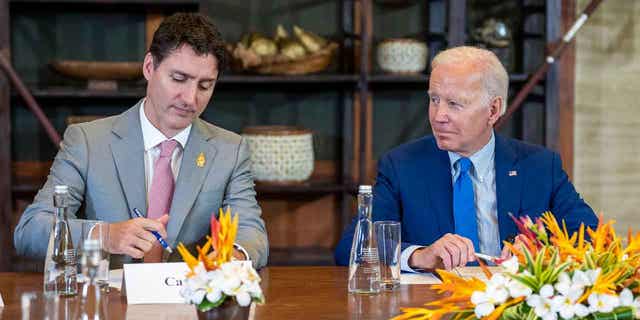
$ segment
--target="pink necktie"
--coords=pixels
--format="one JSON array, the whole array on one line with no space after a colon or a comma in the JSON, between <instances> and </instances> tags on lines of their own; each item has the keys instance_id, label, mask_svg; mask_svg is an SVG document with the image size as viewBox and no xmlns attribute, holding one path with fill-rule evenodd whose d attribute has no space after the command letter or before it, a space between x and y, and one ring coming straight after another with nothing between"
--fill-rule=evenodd
<instances>
[{"instance_id":1,"label":"pink necktie","mask_svg":"<svg viewBox=\"0 0 640 320\"><path fill-rule=\"evenodd\" d=\"M173 152L177 145L177 141L172 139L164 141L160 145L160 153L159 157L155 162L151 186L149 190L149 201L147 214L147 218L152 219L157 219L165 214L169 214L174 190L174 179L171 167L171 161ZM153 249L145 254L144 262L160 262L162 257L162 248L158 242L154 242Z\"/></svg>"}]
</instances>

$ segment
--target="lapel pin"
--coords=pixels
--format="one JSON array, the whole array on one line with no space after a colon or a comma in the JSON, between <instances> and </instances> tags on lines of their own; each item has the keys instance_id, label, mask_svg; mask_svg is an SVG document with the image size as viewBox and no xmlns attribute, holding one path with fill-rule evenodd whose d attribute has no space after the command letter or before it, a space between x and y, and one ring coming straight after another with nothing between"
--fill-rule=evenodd
<instances>
[{"instance_id":1,"label":"lapel pin","mask_svg":"<svg viewBox=\"0 0 640 320\"><path fill-rule=\"evenodd\" d=\"M196 160L196 165L201 168L205 166L206 160L203 152L200 152Z\"/></svg>"},{"instance_id":2,"label":"lapel pin","mask_svg":"<svg viewBox=\"0 0 640 320\"><path fill-rule=\"evenodd\" d=\"M515 170L510 171L508 172L508 176L517 176L517 171Z\"/></svg>"}]
</instances>

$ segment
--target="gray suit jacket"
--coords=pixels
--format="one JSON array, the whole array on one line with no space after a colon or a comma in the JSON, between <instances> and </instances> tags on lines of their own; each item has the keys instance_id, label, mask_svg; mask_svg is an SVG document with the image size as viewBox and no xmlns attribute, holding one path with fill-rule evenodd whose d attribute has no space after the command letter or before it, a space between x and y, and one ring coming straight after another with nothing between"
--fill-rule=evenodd
<instances>
[{"instance_id":1,"label":"gray suit jacket","mask_svg":"<svg viewBox=\"0 0 640 320\"><path fill-rule=\"evenodd\" d=\"M144 149L139 113L140 102L120 115L91 122L69 126L53 163L46 183L36 196L33 203L25 210L15 230L14 241L18 254L44 259L54 218L52 195L54 185L68 185L70 190L70 201L69 216L73 239L76 244L80 236L82 219L118 222L133 218L132 208L140 208L146 215L147 199L145 184ZM177 179L167 227L167 241L173 249L180 241L189 247L203 243L210 230L210 216L221 208L231 207L233 213L239 213L239 224L236 242L246 249L256 269L267 264L268 242L264 222L261 218L261 210L255 198L253 177L250 168L249 151L246 142L238 135L210 124L200 119L195 119L185 150ZM132 258L124 255L111 255L111 266L118 269L124 263L134 262ZM196 166L196 159L200 153L204 154L206 161L203 167ZM179 261L180 257L175 250L172 255L165 258L171 261ZM78 211L84 201L84 212Z\"/></svg>"}]
</instances>

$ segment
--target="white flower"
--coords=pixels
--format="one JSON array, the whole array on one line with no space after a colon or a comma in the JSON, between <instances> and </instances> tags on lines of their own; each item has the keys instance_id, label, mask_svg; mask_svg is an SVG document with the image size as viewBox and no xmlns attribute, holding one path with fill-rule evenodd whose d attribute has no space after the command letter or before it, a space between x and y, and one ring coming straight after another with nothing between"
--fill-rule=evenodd
<instances>
[{"instance_id":1,"label":"white flower","mask_svg":"<svg viewBox=\"0 0 640 320\"><path fill-rule=\"evenodd\" d=\"M640 297L634 299L633 305L635 309L635 317L636 319L640 319Z\"/></svg>"},{"instance_id":2,"label":"white flower","mask_svg":"<svg viewBox=\"0 0 640 320\"><path fill-rule=\"evenodd\" d=\"M598 268L594 270L588 270L585 272L578 270L574 271L572 282L575 284L580 285L584 287L593 285L597 279L602 269Z\"/></svg>"},{"instance_id":3,"label":"white flower","mask_svg":"<svg viewBox=\"0 0 640 320\"><path fill-rule=\"evenodd\" d=\"M235 297L235 299L240 306L248 306L254 299L259 302L264 301L264 297L259 283L261 279L249 261L233 261L222 264L218 269L207 272L203 265L198 265L194 270L194 275L185 280L185 284L181 290L181 294L188 303L199 304L206 298L210 302L215 303L221 300L225 295Z\"/></svg>"},{"instance_id":4,"label":"white flower","mask_svg":"<svg viewBox=\"0 0 640 320\"><path fill-rule=\"evenodd\" d=\"M580 304L576 304L576 302L582 295L584 291L584 287L580 285L573 283L566 273L562 273L559 277L558 281L555 286L556 290L561 294L555 296L552 300L552 303L554 311L559 313L563 319L571 319L577 312L583 313L586 311L587 315L590 311L584 306Z\"/></svg>"},{"instance_id":5,"label":"white flower","mask_svg":"<svg viewBox=\"0 0 640 320\"><path fill-rule=\"evenodd\" d=\"M589 308L586 306L582 304L576 304L574 307L575 315L580 318L583 318L590 314Z\"/></svg>"},{"instance_id":6,"label":"white flower","mask_svg":"<svg viewBox=\"0 0 640 320\"><path fill-rule=\"evenodd\" d=\"M505 268L506 271L510 273L515 274L517 273L519 269L519 265L518 260L516 256L512 256L511 258L506 260L501 263L501 266Z\"/></svg>"},{"instance_id":7,"label":"white flower","mask_svg":"<svg viewBox=\"0 0 640 320\"><path fill-rule=\"evenodd\" d=\"M621 306L631 306L634 304L634 300L633 293L628 288L624 288L621 292L619 296Z\"/></svg>"},{"instance_id":8,"label":"white flower","mask_svg":"<svg viewBox=\"0 0 640 320\"><path fill-rule=\"evenodd\" d=\"M576 309L575 300L572 300L570 297L562 295L558 295L552 298L552 307L555 312L558 312L563 319L570 319L576 314Z\"/></svg>"},{"instance_id":9,"label":"white flower","mask_svg":"<svg viewBox=\"0 0 640 320\"><path fill-rule=\"evenodd\" d=\"M223 298L222 291L218 288L213 287L209 287L207 290L206 297L208 301L213 303L217 302L221 299Z\"/></svg>"},{"instance_id":10,"label":"white flower","mask_svg":"<svg viewBox=\"0 0 640 320\"><path fill-rule=\"evenodd\" d=\"M512 280L508 282L506 286L512 298L524 297L529 297L532 293L532 289L523 284L516 280Z\"/></svg>"},{"instance_id":11,"label":"white flower","mask_svg":"<svg viewBox=\"0 0 640 320\"><path fill-rule=\"evenodd\" d=\"M592 312L597 312L608 313L620 305L620 300L617 296L605 294L592 293L588 298L589 306L589 310Z\"/></svg>"},{"instance_id":12,"label":"white flower","mask_svg":"<svg viewBox=\"0 0 640 320\"><path fill-rule=\"evenodd\" d=\"M471 297L471 301L475 306L474 312L479 319L490 314L495 309L494 302L488 294L484 292L480 291L474 291Z\"/></svg>"},{"instance_id":13,"label":"white flower","mask_svg":"<svg viewBox=\"0 0 640 320\"><path fill-rule=\"evenodd\" d=\"M506 285L508 280L502 275L496 274L488 281L486 291L476 291L472 294L471 299L472 303L476 306L474 310L478 318L491 314L490 313L494 310L495 306L503 303L508 299L509 295Z\"/></svg>"},{"instance_id":14,"label":"white flower","mask_svg":"<svg viewBox=\"0 0 640 320\"><path fill-rule=\"evenodd\" d=\"M553 286L549 284L545 284L543 287L541 287L539 292L541 297L548 298L550 298L552 295L553 297L554 291Z\"/></svg>"},{"instance_id":15,"label":"white flower","mask_svg":"<svg viewBox=\"0 0 640 320\"><path fill-rule=\"evenodd\" d=\"M244 291L238 291L235 296L237 303L241 306L245 307L250 305L251 301L251 297L248 292Z\"/></svg>"},{"instance_id":16,"label":"white flower","mask_svg":"<svg viewBox=\"0 0 640 320\"><path fill-rule=\"evenodd\" d=\"M574 302L580 298L584 292L584 286L580 283L574 283L569 276L569 275L563 272L559 275L558 280L554 288L563 296Z\"/></svg>"},{"instance_id":17,"label":"white flower","mask_svg":"<svg viewBox=\"0 0 640 320\"><path fill-rule=\"evenodd\" d=\"M553 320L557 319L557 315L553 307L551 297L553 296L554 290L550 284L547 284L540 288L539 294L533 294L527 298L527 304L534 309L536 315L544 320Z\"/></svg>"},{"instance_id":18,"label":"white flower","mask_svg":"<svg viewBox=\"0 0 640 320\"><path fill-rule=\"evenodd\" d=\"M206 294L206 291L204 290L199 290L189 293L191 294L187 296L189 303L196 304L200 304L203 300Z\"/></svg>"}]
</instances>

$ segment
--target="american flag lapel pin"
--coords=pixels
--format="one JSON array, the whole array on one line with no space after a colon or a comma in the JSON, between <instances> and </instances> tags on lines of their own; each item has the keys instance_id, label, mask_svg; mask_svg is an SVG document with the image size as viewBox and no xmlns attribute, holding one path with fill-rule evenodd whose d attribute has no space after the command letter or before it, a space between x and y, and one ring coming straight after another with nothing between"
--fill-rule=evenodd
<instances>
[{"instance_id":1,"label":"american flag lapel pin","mask_svg":"<svg viewBox=\"0 0 640 320\"><path fill-rule=\"evenodd\" d=\"M512 170L508 172L508 176L512 177L513 176L517 176L517 172L516 170Z\"/></svg>"}]
</instances>

